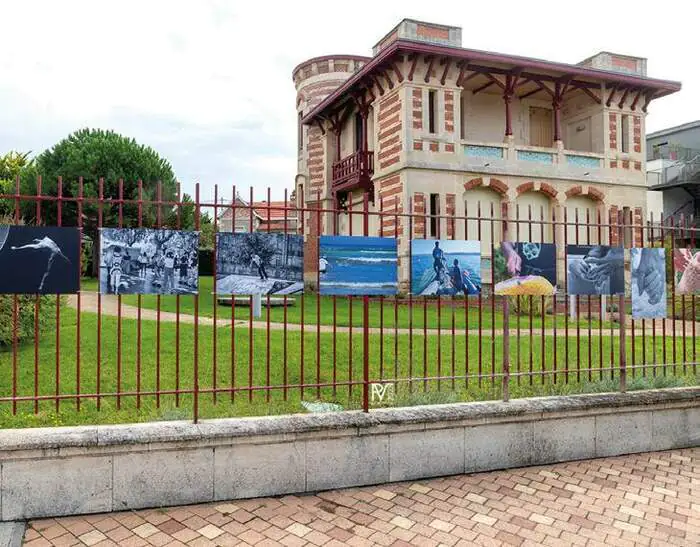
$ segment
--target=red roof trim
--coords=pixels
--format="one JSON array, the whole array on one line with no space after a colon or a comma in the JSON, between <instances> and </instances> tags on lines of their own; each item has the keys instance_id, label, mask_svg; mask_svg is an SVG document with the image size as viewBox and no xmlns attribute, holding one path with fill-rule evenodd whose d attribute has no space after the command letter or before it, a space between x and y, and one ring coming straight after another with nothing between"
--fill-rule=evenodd
<instances>
[{"instance_id":1,"label":"red roof trim","mask_svg":"<svg viewBox=\"0 0 700 547\"><path fill-rule=\"evenodd\" d=\"M530 69L535 69L560 72L567 75L583 77L600 81L602 83L621 83L661 91L656 97L662 96L681 90L681 82L642 77L568 64L547 61L525 57L423 43L404 40L396 40L389 45L319 104L302 120L304 124L310 123L329 106L369 74L373 70L399 51L427 54L439 55L477 62L508 64Z\"/></svg>"},{"instance_id":2,"label":"red roof trim","mask_svg":"<svg viewBox=\"0 0 700 547\"><path fill-rule=\"evenodd\" d=\"M322 62L328 60L349 60L365 62L369 62L373 57L369 57L357 55L348 55L338 54L336 55L327 55L314 57L298 64L292 71L292 78L296 73L296 72L304 66L316 62Z\"/></svg>"}]
</instances>

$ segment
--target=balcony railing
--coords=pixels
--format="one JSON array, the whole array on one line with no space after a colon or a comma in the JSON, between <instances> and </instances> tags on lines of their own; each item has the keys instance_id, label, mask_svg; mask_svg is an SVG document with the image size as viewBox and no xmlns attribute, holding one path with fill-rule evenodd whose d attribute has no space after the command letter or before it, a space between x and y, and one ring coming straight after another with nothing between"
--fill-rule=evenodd
<instances>
[{"instance_id":1,"label":"balcony railing","mask_svg":"<svg viewBox=\"0 0 700 547\"><path fill-rule=\"evenodd\" d=\"M360 184L365 182L369 182L374 172L374 168L373 151L358 151L353 154L333 163L332 170L332 183L334 187L343 186L348 186L354 183Z\"/></svg>"}]
</instances>

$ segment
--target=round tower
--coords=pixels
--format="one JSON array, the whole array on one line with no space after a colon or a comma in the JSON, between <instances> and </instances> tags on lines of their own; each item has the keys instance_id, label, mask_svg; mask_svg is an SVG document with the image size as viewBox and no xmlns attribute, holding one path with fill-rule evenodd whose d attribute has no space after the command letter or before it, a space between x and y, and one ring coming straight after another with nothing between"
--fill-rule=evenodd
<instances>
[{"instance_id":1,"label":"round tower","mask_svg":"<svg viewBox=\"0 0 700 547\"><path fill-rule=\"evenodd\" d=\"M295 180L296 202L297 206L329 208L331 204L328 178L332 170L324 161L324 151L327 145L328 133L324 136L318 125L304 126L301 122L306 115L371 59L371 58L351 55L329 55L310 59L296 66L293 71L293 79L297 92L296 101L298 124L297 130L298 156L297 176ZM312 243L307 245L304 260L305 279L311 288L316 286L318 264L317 245ZM324 218L318 219L308 211L303 221L305 235L307 242L314 240L318 235L319 228L324 233Z\"/></svg>"},{"instance_id":2,"label":"round tower","mask_svg":"<svg viewBox=\"0 0 700 547\"><path fill-rule=\"evenodd\" d=\"M298 171L296 188L298 198L314 195L324 191L323 144L321 131L316 127L303 127L300 120L365 64L371 58L352 55L328 55L307 60L296 66L293 71L293 79L297 93L296 102L298 121ZM300 188L304 182L308 183Z\"/></svg>"}]
</instances>

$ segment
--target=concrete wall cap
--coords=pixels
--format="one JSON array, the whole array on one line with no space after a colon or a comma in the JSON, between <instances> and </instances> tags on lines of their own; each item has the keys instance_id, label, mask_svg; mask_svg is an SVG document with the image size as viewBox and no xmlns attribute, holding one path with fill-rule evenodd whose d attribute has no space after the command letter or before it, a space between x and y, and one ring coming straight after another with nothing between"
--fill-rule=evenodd
<instances>
[{"instance_id":1,"label":"concrete wall cap","mask_svg":"<svg viewBox=\"0 0 700 547\"><path fill-rule=\"evenodd\" d=\"M25 429L8 429L0 431L0 451L11 451L99 446L129 445L208 440L259 436L290 435L326 431L331 435L353 429L360 431L381 426L423 424L429 429L431 423L504 419L538 415L556 418L556 414L577 411L632 408L649 405L695 403L700 402L700 386L620 393L585 394L568 396L556 396L514 400L510 402L494 401L377 409L366 415L362 411L206 420L197 424L187 421L177 421L116 425Z\"/></svg>"}]
</instances>

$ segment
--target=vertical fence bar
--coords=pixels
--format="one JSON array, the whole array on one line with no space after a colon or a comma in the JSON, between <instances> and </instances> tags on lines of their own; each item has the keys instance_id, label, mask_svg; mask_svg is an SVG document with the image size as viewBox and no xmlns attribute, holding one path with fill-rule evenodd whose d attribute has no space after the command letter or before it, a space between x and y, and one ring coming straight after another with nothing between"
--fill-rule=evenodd
<instances>
[{"instance_id":1,"label":"vertical fence bar","mask_svg":"<svg viewBox=\"0 0 700 547\"><path fill-rule=\"evenodd\" d=\"M231 293L231 314L230 319L231 325L231 387L230 400L232 404L235 400L236 384L236 348L235 325L235 315L236 295ZM238 203L235 183L232 187L231 218L231 230L232 234L236 234L236 214ZM284 363L285 367L285 378L284 395L285 401L287 396L286 365L286 304L285 306L285 359ZM218 241L218 233L216 236ZM286 197L286 189L285 194Z\"/></svg>"},{"instance_id":2,"label":"vertical fence bar","mask_svg":"<svg viewBox=\"0 0 700 547\"><path fill-rule=\"evenodd\" d=\"M557 294L555 293L552 297L552 307L553 339L553 363L552 367L553 377L553 383L557 384L557 303ZM556 274L558 257L557 242L557 232L558 228L557 217L557 207L552 207L552 214L551 218L552 222L552 243L554 246L555 274L555 282L557 282Z\"/></svg>"},{"instance_id":3,"label":"vertical fence bar","mask_svg":"<svg viewBox=\"0 0 700 547\"><path fill-rule=\"evenodd\" d=\"M524 297L525 296L517 295L516 298L516 356L517 386L521 386L521 330L520 319L522 310L521 309L521 303ZM516 203L515 215L516 217L515 223L516 229L515 241L516 243L520 241L520 205Z\"/></svg>"},{"instance_id":4,"label":"vertical fence bar","mask_svg":"<svg viewBox=\"0 0 700 547\"><path fill-rule=\"evenodd\" d=\"M619 362L620 370L619 372L620 392L624 394L627 390L627 373L626 366L627 362L626 345L626 315L624 290L618 297L619 337ZM622 238L618 240L620 242L624 244L624 237L627 220L623 215L622 221L621 234Z\"/></svg>"},{"instance_id":5,"label":"vertical fence bar","mask_svg":"<svg viewBox=\"0 0 700 547\"><path fill-rule=\"evenodd\" d=\"M156 406L160 409L161 395L161 335L161 296L159 293L156 298L156 393ZM156 188L156 197L157 201L156 210L156 228L161 230L162 224L161 206L162 200L162 182L158 180ZM179 200L179 188L178 190L178 202ZM143 275L146 275L145 270Z\"/></svg>"},{"instance_id":6,"label":"vertical fence bar","mask_svg":"<svg viewBox=\"0 0 700 547\"><path fill-rule=\"evenodd\" d=\"M398 378L398 363L399 359L398 328L399 317L398 306L398 295L394 295L394 375L393 373L394 379ZM399 229L401 218L398 213L399 209L398 203L395 207L394 224L394 235L397 241L397 249L400 242L399 237ZM410 291L410 272L409 274L409 293ZM398 384L395 384L395 391L397 388ZM410 260L408 270L410 271ZM410 239L408 244L410 248Z\"/></svg>"},{"instance_id":7,"label":"vertical fence bar","mask_svg":"<svg viewBox=\"0 0 700 547\"><path fill-rule=\"evenodd\" d=\"M363 297L363 396L363 411L368 413L369 409L369 296L365 294ZM366 238L369 234L368 192L363 193L363 233Z\"/></svg>"},{"instance_id":8,"label":"vertical fence bar","mask_svg":"<svg viewBox=\"0 0 700 547\"><path fill-rule=\"evenodd\" d=\"M34 413L38 415L39 407L39 377L40 373L39 360L39 318L41 301L41 297L38 293L35 298L34 333ZM42 178L39 174L37 178L36 191L37 198L36 203L36 225L40 226L42 222L41 215L41 194ZM80 308L80 291L78 291L78 309ZM79 327L80 312L78 311L77 319ZM78 397L78 404L80 400Z\"/></svg>"},{"instance_id":9,"label":"vertical fence bar","mask_svg":"<svg viewBox=\"0 0 700 547\"><path fill-rule=\"evenodd\" d=\"M121 346L122 334L122 298L121 293L117 290L118 293L117 298L118 312L117 319L117 410L121 410L122 374L122 350ZM123 228L123 179L119 179L118 186L118 227Z\"/></svg>"},{"instance_id":10,"label":"vertical fence bar","mask_svg":"<svg viewBox=\"0 0 700 547\"><path fill-rule=\"evenodd\" d=\"M12 346L12 412L14 416L17 412L18 378L18 364L17 360L18 346L18 294L13 295ZM19 225L20 219L20 197L21 193L20 184L20 178L18 174L15 180L15 210L14 221L15 225ZM59 328L58 322L55 327L57 332ZM56 404L58 408L58 399L56 399ZM57 338L60 335L56 334Z\"/></svg>"},{"instance_id":11,"label":"vertical fence bar","mask_svg":"<svg viewBox=\"0 0 700 547\"><path fill-rule=\"evenodd\" d=\"M194 295L194 345L193 390L193 419L196 424L199 419L199 293ZM198 181L195 186L195 207L194 216L195 230L200 231L200 218L201 214L200 207L200 184Z\"/></svg>"},{"instance_id":12,"label":"vertical fence bar","mask_svg":"<svg viewBox=\"0 0 700 547\"><path fill-rule=\"evenodd\" d=\"M55 356L55 366L56 372L55 385L56 407L57 413L60 409L60 372L61 368L60 357L60 305L60 295L56 294L56 333ZM63 184L62 177L59 176L57 186L57 226L62 226L62 216Z\"/></svg>"},{"instance_id":13,"label":"vertical fence bar","mask_svg":"<svg viewBox=\"0 0 700 547\"><path fill-rule=\"evenodd\" d=\"M599 296L598 301L599 299L599 380L603 380L603 369L604 365L603 356L604 351L603 342L603 322L604 312L603 299ZM600 209L598 209L597 214L598 232L597 243L601 245L603 241L602 232L602 218ZM610 232L610 228L608 228L608 232Z\"/></svg>"},{"instance_id":14,"label":"vertical fence bar","mask_svg":"<svg viewBox=\"0 0 700 547\"><path fill-rule=\"evenodd\" d=\"M423 388L424 392L427 392L428 386L427 380L428 374L428 346L427 339L428 341L427 322L428 324L427 313L428 297L423 295L423 379L424 377ZM424 239L428 239L429 231L431 227L429 215L429 209L430 205L426 205L424 213Z\"/></svg>"},{"instance_id":15,"label":"vertical fence bar","mask_svg":"<svg viewBox=\"0 0 700 547\"><path fill-rule=\"evenodd\" d=\"M580 336L580 317L581 313L580 302L580 296L576 295L575 299L576 317L576 379L577 383L580 383L581 377L581 373ZM576 245L580 245L580 234L579 213L579 209L575 208L575 241Z\"/></svg>"},{"instance_id":16,"label":"vertical fence bar","mask_svg":"<svg viewBox=\"0 0 700 547\"><path fill-rule=\"evenodd\" d=\"M691 297L692 313L691 317L692 321L692 343L693 351L692 355L693 369L693 374L697 374L697 355L696 332L697 315L696 314L696 296L694 293ZM690 219L691 227L692 225L691 234L690 247L694 249L696 248L696 229L694 214Z\"/></svg>"},{"instance_id":17,"label":"vertical fence bar","mask_svg":"<svg viewBox=\"0 0 700 547\"><path fill-rule=\"evenodd\" d=\"M288 339L287 335L288 331L287 323L288 315L287 309L288 305L288 297L286 293L283 297L283 400L287 402L288 390L288 366L287 361L288 343ZM285 240L288 236L288 192L285 187L284 194L284 228ZM303 262L302 264L302 280L303 278Z\"/></svg>"},{"instance_id":18,"label":"vertical fence bar","mask_svg":"<svg viewBox=\"0 0 700 547\"><path fill-rule=\"evenodd\" d=\"M319 289L316 296L316 349L315 353L316 361L316 395L319 400L321 396L321 389L320 385L321 381L321 298ZM322 212L321 203L321 194L318 190L316 204L316 232L319 238L322 232L322 225L321 216ZM317 267L317 286L320 290L320 261ZM320 238L319 243L320 246ZM319 256L320 259L320 251Z\"/></svg>"},{"instance_id":19,"label":"vertical fence bar","mask_svg":"<svg viewBox=\"0 0 700 547\"><path fill-rule=\"evenodd\" d=\"M78 274L79 289L76 298L77 309L76 322L76 408L80 412L81 400L81 305L81 299L80 286L82 274L82 259L81 264ZM82 257L83 218L83 178L81 175L78 182L77 216L80 257Z\"/></svg>"},{"instance_id":20,"label":"vertical fence bar","mask_svg":"<svg viewBox=\"0 0 700 547\"><path fill-rule=\"evenodd\" d=\"M96 374L97 410L101 410L101 340L102 318L102 292L100 287L97 296L97 322L96 345L96 356L97 360L96 367ZM98 183L98 245L102 246L100 233L103 223L104 182L104 178L100 177ZM101 282L102 273L98 263L98 282ZM103 251L100 246L100 253Z\"/></svg>"},{"instance_id":21,"label":"vertical fence bar","mask_svg":"<svg viewBox=\"0 0 700 547\"><path fill-rule=\"evenodd\" d=\"M529 381L529 385L533 386L534 382L533 373L534 375L533 358L534 337L533 318L533 296L528 294L529 308ZM533 238L532 229L533 224L532 219L532 208L530 204L528 204L528 241L532 242Z\"/></svg>"},{"instance_id":22,"label":"vertical fence bar","mask_svg":"<svg viewBox=\"0 0 700 547\"><path fill-rule=\"evenodd\" d=\"M509 348L510 335L509 318L510 304L508 296L502 296L503 308L503 347L502 394L504 402L509 402L510 367L510 346Z\"/></svg>"},{"instance_id":23,"label":"vertical fence bar","mask_svg":"<svg viewBox=\"0 0 700 547\"><path fill-rule=\"evenodd\" d=\"M380 325L379 348L379 380L382 381L384 377L384 339L383 334L384 312L384 296L380 295L379 299L380 313ZM383 237L384 233L383 226L384 222L383 207L383 198L380 194L380 203L378 220L379 218L379 237Z\"/></svg>"},{"instance_id":24,"label":"vertical fence bar","mask_svg":"<svg viewBox=\"0 0 700 547\"><path fill-rule=\"evenodd\" d=\"M348 367L349 389L349 394L352 398L353 388L353 345L352 341L353 333L353 296L347 295L349 319L348 322L349 323L348 340ZM352 193L348 193L348 207L349 236L353 236L353 202Z\"/></svg>"},{"instance_id":25,"label":"vertical fence bar","mask_svg":"<svg viewBox=\"0 0 700 547\"><path fill-rule=\"evenodd\" d=\"M587 314L588 318L587 333L588 353L587 357L588 363L588 381L592 382L592 303L591 295L587 295ZM591 226L590 209L586 207L586 233L587 245L591 245Z\"/></svg>"},{"instance_id":26,"label":"vertical fence bar","mask_svg":"<svg viewBox=\"0 0 700 547\"><path fill-rule=\"evenodd\" d=\"M217 387L218 383L217 366L217 317L218 299L216 283L217 273L217 254L216 246L214 246L212 257L212 271L213 279L212 302L212 379L213 387L212 394L213 404L217 405ZM214 212L213 216L214 232L216 235L218 224L218 205L219 201L218 184L214 184ZM201 240L201 232L200 234L200 242Z\"/></svg>"},{"instance_id":27,"label":"vertical fence bar","mask_svg":"<svg viewBox=\"0 0 700 547\"><path fill-rule=\"evenodd\" d=\"M492 201L490 207L490 246L492 258L491 263L491 323L492 327L491 348L491 381L492 387L495 387L496 361L496 326L495 285L494 251L495 240L494 227L494 206Z\"/></svg>"},{"instance_id":28,"label":"vertical fence bar","mask_svg":"<svg viewBox=\"0 0 700 547\"><path fill-rule=\"evenodd\" d=\"M465 388L468 388L469 378L469 338L470 334L469 315L469 305L470 305L468 296L465 296L464 303L464 314L465 330L464 334L465 338ZM464 203L464 224L465 240L469 240L469 219L466 200ZM481 277L481 260L479 260L479 277ZM483 287L480 287L480 293Z\"/></svg>"},{"instance_id":29,"label":"vertical fence bar","mask_svg":"<svg viewBox=\"0 0 700 547\"><path fill-rule=\"evenodd\" d=\"M568 209L565 205L563 208L563 218L564 254L564 282L566 298L565 299L564 338L564 351L565 355L564 370L564 381L567 385L569 381L569 306L570 296L568 290Z\"/></svg>"},{"instance_id":30,"label":"vertical fence bar","mask_svg":"<svg viewBox=\"0 0 700 547\"><path fill-rule=\"evenodd\" d=\"M332 312L333 321L332 332L332 343L333 383L333 397L337 397L337 297L335 294L331 296L333 309ZM338 236L338 225L340 212L338 208L337 196L334 195L333 201L332 224L333 225L332 232L334 236ZM318 296L320 299L320 287L319 285Z\"/></svg>"},{"instance_id":31,"label":"vertical fence bar","mask_svg":"<svg viewBox=\"0 0 700 547\"><path fill-rule=\"evenodd\" d=\"M175 367L176 375L175 379L176 385L176 390L175 397L176 407L179 407L180 403L180 387L181 383L180 378L180 296L179 294L175 296L176 304L176 314L175 331L176 337L175 360ZM177 186L177 199L178 201L176 219L176 226L179 231L181 224L182 211L183 205L181 195L181 185L178 181ZM158 207L158 224L160 227L160 207Z\"/></svg>"},{"instance_id":32,"label":"vertical fence bar","mask_svg":"<svg viewBox=\"0 0 700 547\"><path fill-rule=\"evenodd\" d=\"M254 340L253 325L254 303L254 299L253 295L249 295L249 343L248 362L248 396L249 402L253 402L253 377L254 355ZM248 207L249 229L250 234L254 232L254 217L255 216L253 186L249 186L249 202ZM303 382L303 373L302 375L302 384Z\"/></svg>"},{"instance_id":33,"label":"vertical fence bar","mask_svg":"<svg viewBox=\"0 0 700 547\"><path fill-rule=\"evenodd\" d=\"M408 366L409 388L409 393L413 393L413 311L412 258L413 221L415 212L414 207L414 201L411 196L409 203L409 236L408 240L409 284L409 326L409 359Z\"/></svg>"},{"instance_id":34,"label":"vertical fence bar","mask_svg":"<svg viewBox=\"0 0 700 547\"><path fill-rule=\"evenodd\" d=\"M483 329L483 290L479 292L478 299L478 387L481 389L483 377ZM481 237L482 233L481 226L482 217L481 216L481 203L479 199L477 202L477 238L481 243ZM491 258L491 264L493 269L493 249L490 250Z\"/></svg>"},{"instance_id":35,"label":"vertical fence bar","mask_svg":"<svg viewBox=\"0 0 700 547\"><path fill-rule=\"evenodd\" d=\"M270 361L271 357L270 340L270 316L271 308L269 290L266 296L267 313L266 314L266 392L266 401L269 403L271 399L271 365ZM271 214L271 191L268 185L267 192L267 233L270 233L272 219ZM286 241L284 243L286 246Z\"/></svg>"},{"instance_id":36,"label":"vertical fence bar","mask_svg":"<svg viewBox=\"0 0 700 547\"><path fill-rule=\"evenodd\" d=\"M666 376L667 370L667 354L666 331L667 320L663 317L662 322L662 359L663 375ZM665 248L665 221L663 211L660 216L660 231L661 243ZM671 285L671 294L672 302L675 298L675 279L673 279ZM673 265L674 255L674 245L672 240L670 252L671 256L671 262Z\"/></svg>"},{"instance_id":37,"label":"vertical fence bar","mask_svg":"<svg viewBox=\"0 0 700 547\"><path fill-rule=\"evenodd\" d=\"M141 409L141 345L142 339L141 318L142 316L141 311L142 297L140 293L137 297L137 337L136 360L136 403L137 409ZM138 228L142 228L143 197L142 194L142 181L138 179L137 186L138 197L137 210L137 216Z\"/></svg>"}]
</instances>

